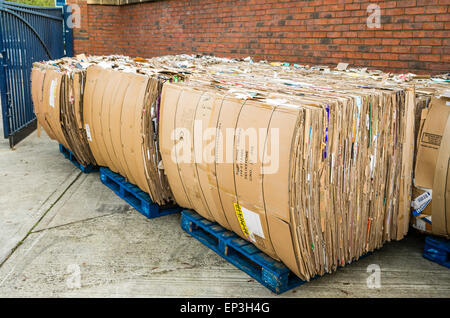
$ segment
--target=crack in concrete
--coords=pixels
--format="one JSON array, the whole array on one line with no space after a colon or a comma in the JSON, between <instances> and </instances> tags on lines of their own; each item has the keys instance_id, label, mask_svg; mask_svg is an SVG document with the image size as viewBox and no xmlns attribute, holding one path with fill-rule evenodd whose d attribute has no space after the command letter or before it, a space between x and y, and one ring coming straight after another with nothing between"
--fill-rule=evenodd
<instances>
[{"instance_id":1,"label":"crack in concrete","mask_svg":"<svg viewBox=\"0 0 450 318\"><path fill-rule=\"evenodd\" d=\"M6 263L15 252L24 242L42 220L47 214L56 204L65 194L79 178L82 174L81 170L78 174L67 187L56 199L35 223L27 233L16 245L4 259L0 264L0 268ZM47 202L52 195L57 191L55 190L44 202ZM40 206L42 207L44 203Z\"/></svg>"},{"instance_id":2,"label":"crack in concrete","mask_svg":"<svg viewBox=\"0 0 450 318\"><path fill-rule=\"evenodd\" d=\"M120 214L116 212L112 212L114 213L111 213L94 217L84 219L66 223L38 230L34 231L32 231L32 234L39 233L44 231L49 230L60 228L66 226L84 222L100 218L118 214Z\"/></svg>"}]
</instances>

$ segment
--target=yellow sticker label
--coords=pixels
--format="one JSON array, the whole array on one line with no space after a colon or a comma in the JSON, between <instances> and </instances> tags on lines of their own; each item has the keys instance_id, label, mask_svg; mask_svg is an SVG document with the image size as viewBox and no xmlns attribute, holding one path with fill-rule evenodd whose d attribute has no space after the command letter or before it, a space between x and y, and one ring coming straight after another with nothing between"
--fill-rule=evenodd
<instances>
[{"instance_id":1,"label":"yellow sticker label","mask_svg":"<svg viewBox=\"0 0 450 318\"><path fill-rule=\"evenodd\" d=\"M249 232L247 227L245 221L242 210L241 206L237 203L234 203L234 207L235 211L237 217L241 228L244 235L248 238L250 238Z\"/></svg>"}]
</instances>

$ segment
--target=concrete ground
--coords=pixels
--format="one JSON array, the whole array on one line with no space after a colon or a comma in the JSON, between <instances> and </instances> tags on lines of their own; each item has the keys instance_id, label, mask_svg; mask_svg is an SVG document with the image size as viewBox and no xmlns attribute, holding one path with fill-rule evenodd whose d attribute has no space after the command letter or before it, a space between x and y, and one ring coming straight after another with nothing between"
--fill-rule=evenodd
<instances>
[{"instance_id":1,"label":"concrete ground","mask_svg":"<svg viewBox=\"0 0 450 318\"><path fill-rule=\"evenodd\" d=\"M6 139L0 141L0 297L239 297L271 297L275 295L181 230L179 214L151 220L147 219L119 198L110 190L101 184L98 173L83 174L59 153L57 143L51 140L43 133L39 139L36 132L17 145L15 150L10 150ZM427 260L422 257L424 239L422 235L411 233L405 240L386 244L382 249L365 258L332 274L322 277L277 297L450 297L450 270ZM378 288L369 288L367 282L373 273L367 270L373 264L381 269Z\"/></svg>"}]
</instances>

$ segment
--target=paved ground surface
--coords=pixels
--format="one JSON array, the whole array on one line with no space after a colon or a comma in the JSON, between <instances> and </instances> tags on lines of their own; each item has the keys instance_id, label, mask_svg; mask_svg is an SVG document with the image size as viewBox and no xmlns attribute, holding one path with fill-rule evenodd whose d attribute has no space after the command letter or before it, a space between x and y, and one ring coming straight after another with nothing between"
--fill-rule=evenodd
<instances>
[{"instance_id":1,"label":"paved ground surface","mask_svg":"<svg viewBox=\"0 0 450 318\"><path fill-rule=\"evenodd\" d=\"M98 173L84 175L59 153L57 143L51 140L44 134L38 139L35 133L17 145L15 150L10 150L6 140L0 140L0 297L180 297L222 297L271 297L275 295L181 230L179 224L179 215L173 215L149 221L100 183ZM421 256L424 242L423 236L412 233L404 241L386 244L381 250L347 267L285 293L282 297L450 297L450 270L426 260ZM367 280L371 274L366 271L371 264L377 264L381 270L381 287L373 289L367 287Z\"/></svg>"}]
</instances>

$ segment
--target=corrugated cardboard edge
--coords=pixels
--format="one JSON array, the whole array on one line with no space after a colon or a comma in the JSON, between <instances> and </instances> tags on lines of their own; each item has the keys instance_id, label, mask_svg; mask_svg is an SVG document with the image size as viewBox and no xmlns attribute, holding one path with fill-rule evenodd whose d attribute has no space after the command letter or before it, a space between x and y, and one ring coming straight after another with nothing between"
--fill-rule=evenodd
<instances>
[{"instance_id":1,"label":"corrugated cardboard edge","mask_svg":"<svg viewBox=\"0 0 450 318\"><path fill-rule=\"evenodd\" d=\"M414 133L415 129L414 127L415 123L415 109L416 105L415 100L415 90L413 88L406 91L405 106L405 121L406 127L403 143L401 183L397 227L397 234L396 239L399 240L403 238L408 232L410 219L410 206L412 191L413 162L415 137Z\"/></svg>"},{"instance_id":2,"label":"corrugated cardboard edge","mask_svg":"<svg viewBox=\"0 0 450 318\"><path fill-rule=\"evenodd\" d=\"M449 115L445 128L437 160L434 177L433 186L432 218L432 232L437 235L448 236L450 235L450 183L450 160L449 156L450 152L450 117Z\"/></svg>"}]
</instances>

